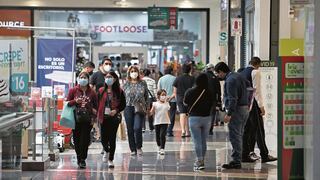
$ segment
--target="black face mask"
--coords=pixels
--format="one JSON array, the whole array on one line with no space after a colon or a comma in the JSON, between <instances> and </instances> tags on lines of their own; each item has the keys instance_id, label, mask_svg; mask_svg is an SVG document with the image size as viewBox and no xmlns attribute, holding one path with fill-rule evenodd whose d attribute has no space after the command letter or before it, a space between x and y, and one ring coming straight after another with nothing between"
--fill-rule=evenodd
<instances>
[{"instance_id":1,"label":"black face mask","mask_svg":"<svg viewBox=\"0 0 320 180\"><path fill-rule=\"evenodd\" d=\"M90 76L93 74L93 71L92 71L88 73Z\"/></svg>"}]
</instances>

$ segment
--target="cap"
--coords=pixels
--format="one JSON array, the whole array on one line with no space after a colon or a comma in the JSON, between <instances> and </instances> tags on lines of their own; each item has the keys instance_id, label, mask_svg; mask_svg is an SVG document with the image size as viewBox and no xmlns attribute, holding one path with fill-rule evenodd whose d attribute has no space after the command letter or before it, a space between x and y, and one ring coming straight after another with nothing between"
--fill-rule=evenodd
<instances>
[{"instance_id":1,"label":"cap","mask_svg":"<svg viewBox=\"0 0 320 180\"><path fill-rule=\"evenodd\" d=\"M214 68L214 65L210 63L206 65L206 69L213 68Z\"/></svg>"}]
</instances>

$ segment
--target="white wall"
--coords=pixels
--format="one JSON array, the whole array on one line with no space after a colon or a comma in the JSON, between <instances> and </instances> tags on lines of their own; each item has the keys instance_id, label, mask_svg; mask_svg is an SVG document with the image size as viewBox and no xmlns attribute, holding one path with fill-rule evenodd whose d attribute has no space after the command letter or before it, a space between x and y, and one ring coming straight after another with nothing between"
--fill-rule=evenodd
<instances>
[{"instance_id":1,"label":"white wall","mask_svg":"<svg viewBox=\"0 0 320 180\"><path fill-rule=\"evenodd\" d=\"M256 30L254 33L254 40L255 38L254 47L254 56L257 56L264 60L269 60L270 42L270 0L257 0L259 1L255 1L255 8L254 29Z\"/></svg>"},{"instance_id":2,"label":"white wall","mask_svg":"<svg viewBox=\"0 0 320 180\"><path fill-rule=\"evenodd\" d=\"M152 6L155 4L157 6L169 7L190 8L210 8L210 39L209 41L210 45L209 54L210 54L209 58L212 63L215 60L219 57L219 50L218 33L220 29L220 0L160 0L127 0L126 8L144 8ZM113 1L109 0L56 0L11 0L9 1L0 1L0 6L10 6L41 7L66 7L75 8L79 7L92 8L122 8L113 4Z\"/></svg>"}]
</instances>

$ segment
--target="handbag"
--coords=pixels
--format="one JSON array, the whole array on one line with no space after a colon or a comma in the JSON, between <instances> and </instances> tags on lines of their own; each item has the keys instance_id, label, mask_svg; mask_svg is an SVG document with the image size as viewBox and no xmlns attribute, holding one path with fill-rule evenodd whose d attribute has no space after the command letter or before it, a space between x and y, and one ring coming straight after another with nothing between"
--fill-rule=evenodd
<instances>
[{"instance_id":1,"label":"handbag","mask_svg":"<svg viewBox=\"0 0 320 180\"><path fill-rule=\"evenodd\" d=\"M76 122L81 123L91 123L91 116L87 109L88 108L83 108L79 107L75 109L76 115Z\"/></svg>"},{"instance_id":2,"label":"handbag","mask_svg":"<svg viewBox=\"0 0 320 180\"><path fill-rule=\"evenodd\" d=\"M73 106L68 106L68 103L65 103L63 108L60 120L59 125L62 126L69 128L75 129L75 120L74 113L75 107Z\"/></svg>"},{"instance_id":3,"label":"handbag","mask_svg":"<svg viewBox=\"0 0 320 180\"><path fill-rule=\"evenodd\" d=\"M205 91L205 89L204 89L196 100L193 104L189 110L186 114L188 117L190 113L195 105L199 100L204 93Z\"/></svg>"},{"instance_id":4,"label":"handbag","mask_svg":"<svg viewBox=\"0 0 320 180\"><path fill-rule=\"evenodd\" d=\"M150 96L151 102L152 104L152 102L156 102L157 100L152 94L148 88L147 90Z\"/></svg>"},{"instance_id":5,"label":"handbag","mask_svg":"<svg viewBox=\"0 0 320 180\"><path fill-rule=\"evenodd\" d=\"M134 107L135 113L142 114L146 114L147 113L147 109L146 106L142 103L140 102L138 102L134 104Z\"/></svg>"}]
</instances>

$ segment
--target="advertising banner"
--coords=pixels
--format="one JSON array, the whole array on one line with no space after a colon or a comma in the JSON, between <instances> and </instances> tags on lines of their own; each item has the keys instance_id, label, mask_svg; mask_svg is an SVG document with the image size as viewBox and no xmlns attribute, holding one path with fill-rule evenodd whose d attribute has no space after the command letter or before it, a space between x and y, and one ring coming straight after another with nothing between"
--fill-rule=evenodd
<instances>
[{"instance_id":1,"label":"advertising banner","mask_svg":"<svg viewBox=\"0 0 320 180\"><path fill-rule=\"evenodd\" d=\"M72 71L72 47L73 43L72 40L66 39L68 40L62 39L38 39L37 42L37 87L47 86L51 86L59 84L67 84L72 83L73 74Z\"/></svg>"},{"instance_id":2,"label":"advertising banner","mask_svg":"<svg viewBox=\"0 0 320 180\"><path fill-rule=\"evenodd\" d=\"M28 83L29 79L28 70L28 40L0 40L0 102L7 101L9 98L9 87L12 93L16 94L17 93L23 93L28 92Z\"/></svg>"},{"instance_id":3,"label":"advertising banner","mask_svg":"<svg viewBox=\"0 0 320 180\"><path fill-rule=\"evenodd\" d=\"M178 8L170 7L149 7L148 10L148 28L151 29L177 29L178 25L177 21L178 19Z\"/></svg>"}]
</instances>

